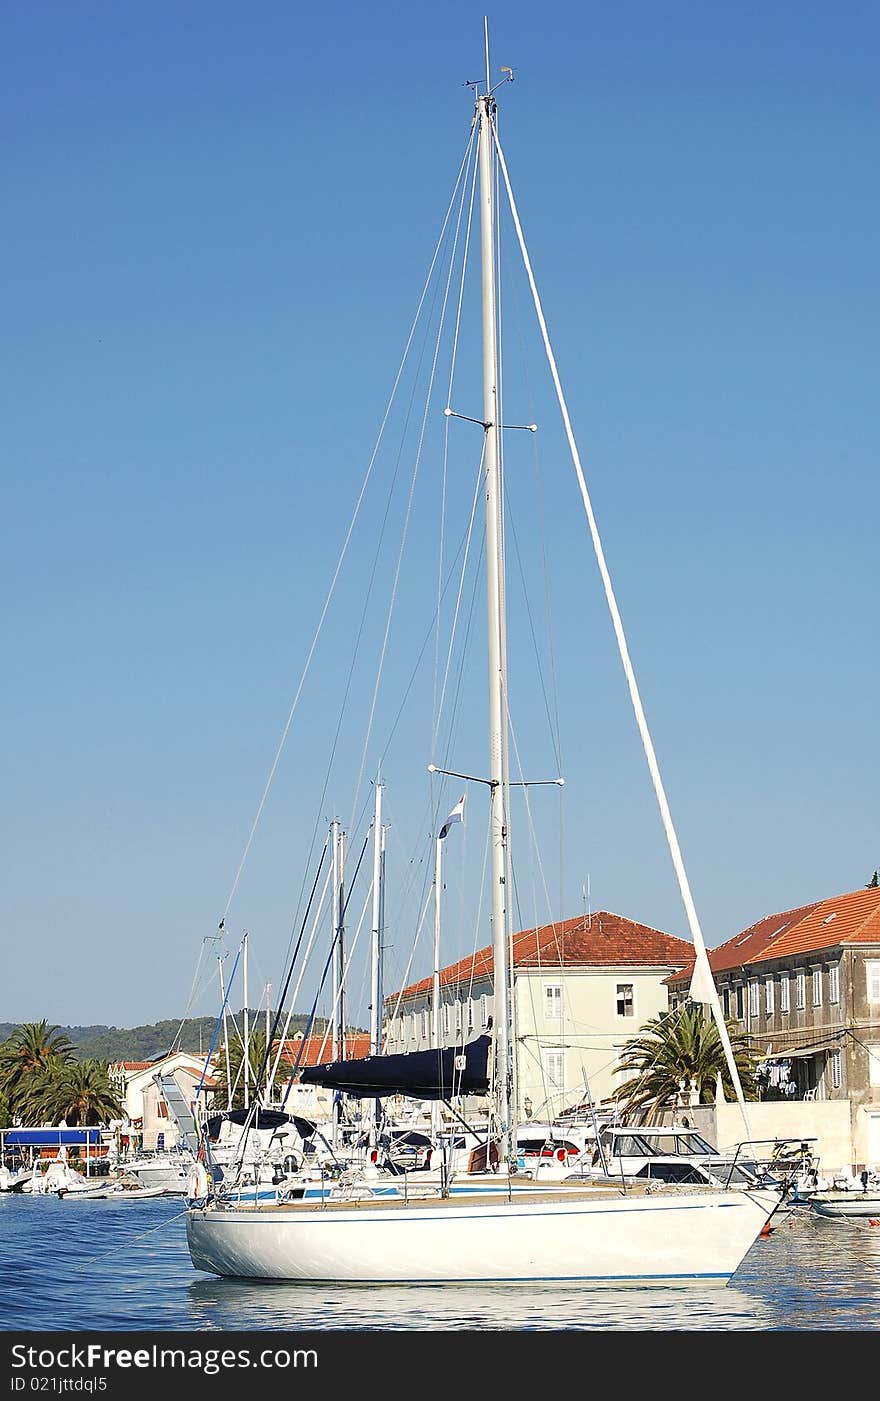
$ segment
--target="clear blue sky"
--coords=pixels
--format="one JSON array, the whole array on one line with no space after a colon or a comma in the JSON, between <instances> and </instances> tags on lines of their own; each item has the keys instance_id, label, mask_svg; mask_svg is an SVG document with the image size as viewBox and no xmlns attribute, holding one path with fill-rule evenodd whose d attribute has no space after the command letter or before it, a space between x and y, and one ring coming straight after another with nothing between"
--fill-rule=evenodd
<instances>
[{"instance_id":1,"label":"clear blue sky","mask_svg":"<svg viewBox=\"0 0 880 1401\"><path fill-rule=\"evenodd\" d=\"M9 5L4 16L2 415L2 988L0 1018L126 1025L183 1014L202 945L223 913L370 453L469 130L471 103L464 81L481 75L483 5L150 4ZM880 862L877 615L879 10L874 3L504 5L490 20L493 70L510 63L517 77L501 94L501 134L706 942L714 946L766 913L864 885ZM510 417L542 424L509 465L511 511L537 630L545 617L543 559L553 589L553 666L563 733L564 819L552 790L535 790L533 814L550 828L543 862L519 866L523 918L576 915L588 901L685 937L686 927L573 483L522 285L504 302L508 356L530 366L510 375ZM277 990L317 819L348 818L406 492L398 486L352 704L355 740L341 748L321 812L316 807L385 497L376 485L228 918L229 947L250 930L252 1002L268 979ZM433 644L385 767L389 817L389 988L405 969L418 891L431 857L422 821L428 786ZM438 452L425 452L401 580L402 644L389 650L374 734L387 733L426 629L436 584ZM555 773L526 625L511 621L512 711L531 776ZM463 903L482 858L482 791L472 787L466 826L447 840L449 958L474 947ZM476 659L449 759L469 771L485 769L484 670ZM479 411L478 379L454 395L461 412ZM217 989L204 985L190 1010L216 1012ZM429 971L426 934L410 970ZM441 442L443 389L430 417ZM406 571L429 562L421 592ZM362 973L351 998L364 1016ZM513 569L511 615L523 598Z\"/></svg>"}]
</instances>

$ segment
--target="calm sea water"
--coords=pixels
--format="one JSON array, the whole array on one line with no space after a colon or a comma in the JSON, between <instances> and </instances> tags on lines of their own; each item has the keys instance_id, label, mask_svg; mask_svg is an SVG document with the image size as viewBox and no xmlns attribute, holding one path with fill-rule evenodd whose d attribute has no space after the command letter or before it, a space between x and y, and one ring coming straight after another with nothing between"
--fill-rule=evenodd
<instances>
[{"instance_id":1,"label":"calm sea water","mask_svg":"<svg viewBox=\"0 0 880 1401\"><path fill-rule=\"evenodd\" d=\"M25 1331L308 1330L700 1330L880 1330L880 1229L862 1221L825 1221L801 1207L780 1221L769 1237L758 1240L729 1285L719 1288L596 1289L557 1286L495 1289L483 1287L328 1287L226 1281L193 1270L186 1244L182 1199L168 1197L121 1205L111 1201L71 1202L53 1197L33 1199L8 1194L0 1196L0 1328Z\"/></svg>"}]
</instances>

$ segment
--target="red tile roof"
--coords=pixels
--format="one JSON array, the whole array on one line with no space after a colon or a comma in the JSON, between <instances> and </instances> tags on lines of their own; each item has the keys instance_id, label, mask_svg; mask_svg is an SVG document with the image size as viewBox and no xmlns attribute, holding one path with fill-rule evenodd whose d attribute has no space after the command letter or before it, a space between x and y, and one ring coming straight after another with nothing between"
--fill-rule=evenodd
<instances>
[{"instance_id":1,"label":"red tile roof","mask_svg":"<svg viewBox=\"0 0 880 1401\"><path fill-rule=\"evenodd\" d=\"M880 943L880 888L864 888L786 911L765 916L755 924L709 952L709 963L715 973L774 958L815 951L847 943ZM692 957L687 968L666 981L677 982L691 973L694 961Z\"/></svg>"},{"instance_id":2,"label":"red tile roof","mask_svg":"<svg viewBox=\"0 0 880 1401\"><path fill-rule=\"evenodd\" d=\"M124 1070L132 1072L138 1072L146 1070L162 1065L174 1055L181 1054L176 1052L163 1055L152 1060L130 1061L119 1061L111 1063L109 1069L114 1070ZM204 1057L193 1052L181 1053L187 1055L192 1059L201 1061ZM219 1056L216 1052L210 1059L215 1065L219 1063Z\"/></svg>"},{"instance_id":3,"label":"red tile roof","mask_svg":"<svg viewBox=\"0 0 880 1401\"><path fill-rule=\"evenodd\" d=\"M513 935L513 961L516 968L581 967L611 965L640 965L681 968L693 957L692 943L610 912L599 911L592 914L522 931ZM463 985L492 975L492 948L488 946L440 971L440 986ZM386 1005L394 1003L399 996L416 995L431 990L432 980L430 975L385 999Z\"/></svg>"},{"instance_id":4,"label":"red tile roof","mask_svg":"<svg viewBox=\"0 0 880 1401\"><path fill-rule=\"evenodd\" d=\"M756 959L775 956L777 939L788 929L817 907L815 902L792 910L767 915L745 930L708 952L710 965L713 971L724 971ZM690 976L694 961L692 953L687 968L666 981L677 981L684 975ZM772 944L772 952L766 952Z\"/></svg>"},{"instance_id":5,"label":"red tile roof","mask_svg":"<svg viewBox=\"0 0 880 1401\"><path fill-rule=\"evenodd\" d=\"M280 1064L292 1067L300 1056L299 1068L327 1063L333 1059L332 1040L329 1033L326 1037L322 1034L285 1040L281 1053ZM345 1041L345 1059L363 1058L369 1054L370 1044L369 1034L364 1033L346 1034Z\"/></svg>"},{"instance_id":6,"label":"red tile roof","mask_svg":"<svg viewBox=\"0 0 880 1401\"><path fill-rule=\"evenodd\" d=\"M821 949L840 944L869 943L880 943L880 888L867 888L830 898L819 903L796 925L785 932L774 946L773 956L784 956Z\"/></svg>"}]
</instances>

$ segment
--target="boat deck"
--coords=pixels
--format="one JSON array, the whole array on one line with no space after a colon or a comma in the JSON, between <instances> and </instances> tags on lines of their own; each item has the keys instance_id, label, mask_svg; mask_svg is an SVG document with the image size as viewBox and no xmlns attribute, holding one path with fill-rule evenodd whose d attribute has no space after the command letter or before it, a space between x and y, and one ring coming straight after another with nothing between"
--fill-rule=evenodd
<instances>
[{"instance_id":1,"label":"boat deck","mask_svg":"<svg viewBox=\"0 0 880 1401\"><path fill-rule=\"evenodd\" d=\"M482 1189L478 1186L443 1196L438 1189L412 1188L399 1195L377 1195L360 1186L353 1188L350 1195L328 1195L323 1201L319 1196L272 1201L248 1200L246 1192L238 1199L225 1202L220 1198L215 1204L217 1209L263 1213L274 1212L354 1211L366 1208L401 1209L418 1206L455 1210L469 1205L537 1203L542 1205L580 1200L614 1200L661 1196L666 1198L685 1195L728 1194L732 1190L709 1184L642 1183L623 1186L619 1183L559 1183L530 1187L511 1179L510 1191L497 1186Z\"/></svg>"}]
</instances>

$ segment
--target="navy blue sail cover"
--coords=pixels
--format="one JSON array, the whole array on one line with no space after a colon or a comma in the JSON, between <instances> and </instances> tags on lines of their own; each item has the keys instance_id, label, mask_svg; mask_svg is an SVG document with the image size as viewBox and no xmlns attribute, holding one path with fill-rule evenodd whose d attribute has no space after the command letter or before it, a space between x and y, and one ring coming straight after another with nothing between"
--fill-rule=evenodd
<instances>
[{"instance_id":1,"label":"navy blue sail cover","mask_svg":"<svg viewBox=\"0 0 880 1401\"><path fill-rule=\"evenodd\" d=\"M488 1036L482 1036L463 1047L453 1047L342 1060L303 1069L299 1074L300 1083L331 1087L358 1097L381 1097L398 1094L415 1098L445 1100L453 1096L487 1094L489 1087L489 1053L492 1039Z\"/></svg>"},{"instance_id":2,"label":"navy blue sail cover","mask_svg":"<svg viewBox=\"0 0 880 1401\"><path fill-rule=\"evenodd\" d=\"M273 1110L259 1106L253 1106L249 1109L239 1108L229 1109L208 1118L205 1125L210 1138L217 1139L223 1120L228 1120L239 1127L248 1122L250 1128L263 1129L277 1129L291 1121L291 1116L281 1111Z\"/></svg>"}]
</instances>

